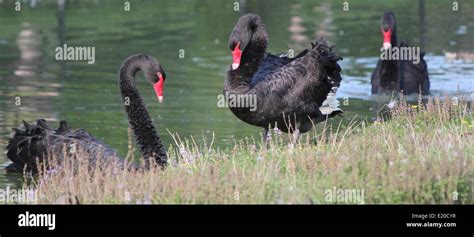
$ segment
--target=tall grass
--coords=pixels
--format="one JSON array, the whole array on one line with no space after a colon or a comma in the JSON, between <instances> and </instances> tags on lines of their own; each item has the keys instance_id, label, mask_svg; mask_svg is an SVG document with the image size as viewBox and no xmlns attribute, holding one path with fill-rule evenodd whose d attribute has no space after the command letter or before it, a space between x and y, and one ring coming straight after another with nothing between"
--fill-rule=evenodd
<instances>
[{"instance_id":1,"label":"tall grass","mask_svg":"<svg viewBox=\"0 0 474 237\"><path fill-rule=\"evenodd\" d=\"M364 190L363 203L473 203L474 150L473 106L464 101L447 97L430 99L426 104L410 105L402 100L392 109L390 121L365 122L352 122L346 127L324 124L321 132L313 132L303 136L298 144L289 144L287 134L274 133L267 149L259 141L248 139L237 142L233 148L225 150L214 148L211 141L204 140L197 142L192 138L182 140L177 134L171 134L176 142L169 148L170 166L164 171L154 167L148 170L127 170L114 165L108 165L102 169L91 169L86 159L81 159L80 153L54 170L43 170L32 183L25 183L25 188L32 187L38 190L40 203L54 203L57 198L67 195L81 203L151 203L155 204L194 203L334 203L327 197L328 189Z\"/></svg>"}]
</instances>

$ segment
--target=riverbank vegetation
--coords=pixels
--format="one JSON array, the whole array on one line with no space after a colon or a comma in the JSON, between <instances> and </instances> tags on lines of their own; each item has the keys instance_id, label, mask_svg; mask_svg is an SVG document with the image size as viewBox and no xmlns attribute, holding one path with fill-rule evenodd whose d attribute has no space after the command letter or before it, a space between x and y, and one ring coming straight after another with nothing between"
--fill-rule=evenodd
<instances>
[{"instance_id":1,"label":"riverbank vegetation","mask_svg":"<svg viewBox=\"0 0 474 237\"><path fill-rule=\"evenodd\" d=\"M69 197L63 200L74 200L83 204L97 203L140 204L199 204L203 203L228 204L267 203L271 204L296 203L324 204L329 203L344 203L387 204L410 203L431 204L435 203L448 204L454 203L473 204L472 190L474 179L474 134L472 110L474 106L460 97L430 98L426 103L408 104L401 99L390 113L390 119L381 119L375 122L359 121L343 126L319 124L316 129L301 137L298 144L289 144L288 134L273 132L269 147L262 146L259 138L240 140L232 149L223 150L214 147L211 141L197 141L192 138L184 139L175 134L171 134L176 142L169 149L170 166L164 171L158 168L138 171L124 170L112 165L104 169L89 169L88 162L64 162L60 168L45 170L32 181L25 182L24 187L38 189L38 203L53 203L65 195ZM340 192L343 197L334 199L339 190L358 191L359 199L347 199L348 192ZM79 152L73 160L82 160Z\"/></svg>"}]
</instances>

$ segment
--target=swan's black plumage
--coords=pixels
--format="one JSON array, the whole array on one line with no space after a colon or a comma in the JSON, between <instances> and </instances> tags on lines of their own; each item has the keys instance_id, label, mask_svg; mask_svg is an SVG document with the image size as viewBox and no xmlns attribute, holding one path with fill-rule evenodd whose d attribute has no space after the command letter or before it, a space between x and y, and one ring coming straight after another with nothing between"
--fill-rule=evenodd
<instances>
[{"instance_id":1,"label":"swan's black plumage","mask_svg":"<svg viewBox=\"0 0 474 237\"><path fill-rule=\"evenodd\" d=\"M420 92L424 95L428 95L430 92L430 84L427 67L427 63L424 59L424 53L420 53L420 59L418 64L411 60L379 60L371 78L372 90L372 94L379 94L404 91L402 92L407 95ZM391 39L391 43L392 47L398 47L402 48L409 47L406 43L397 44L397 36L395 16L393 12L387 10L382 17L381 24L382 30L392 30Z\"/></svg>"},{"instance_id":2,"label":"swan's black plumage","mask_svg":"<svg viewBox=\"0 0 474 237\"><path fill-rule=\"evenodd\" d=\"M87 157L93 165L97 160L101 160L101 164L105 164L109 161L114 161L124 165L130 168L135 168L139 167L138 165L130 164L118 157L115 150L109 146L82 129L71 129L66 121L61 121L58 129L53 129L42 119L38 119L35 125L31 125L24 121L23 129L12 128L12 133L7 146L7 156L13 163L7 167L7 171L14 172L21 172L25 170L35 171L37 167L37 160L41 163L49 158L54 158L60 161L69 158L73 156L72 152L80 152L81 157ZM152 83L156 83L157 79L156 76L158 72L165 76L165 74L162 68L153 57L147 55L140 54L129 57L125 60L120 68L118 81L127 114L136 139L147 164L151 157L160 166L165 167L167 162L167 155L150 117L145 105L135 85L135 76L137 72L142 71L147 79Z\"/></svg>"},{"instance_id":3,"label":"swan's black plumage","mask_svg":"<svg viewBox=\"0 0 474 237\"><path fill-rule=\"evenodd\" d=\"M140 54L132 56L125 60L121 67L119 74L119 84L123 102L128 118L131 127L134 132L136 140L143 156L147 162L151 159L161 166L165 166L167 161L167 157L165 149L160 138L157 133L145 104L135 84L135 76L137 72L142 71L147 79L154 85L155 81L157 72L159 72L166 77L166 75L162 68L153 57Z\"/></svg>"},{"instance_id":4,"label":"swan's black plumage","mask_svg":"<svg viewBox=\"0 0 474 237\"><path fill-rule=\"evenodd\" d=\"M286 65L294 60L303 56L307 53L307 50L306 50L302 52L297 56L293 58L290 58L286 55L282 54L279 56L273 55L269 53L268 52L262 61L262 62L258 70L253 76L251 80L250 84L252 87L259 83L259 82L263 80L280 68Z\"/></svg>"},{"instance_id":5,"label":"swan's black plumage","mask_svg":"<svg viewBox=\"0 0 474 237\"><path fill-rule=\"evenodd\" d=\"M69 126L66 121L61 121L59 128L55 130L47 125L45 119L39 119L34 126L24 121L24 129L12 129L12 134L7 146L7 156L13 163L6 167L8 172L21 172L25 169L29 171L37 169L37 161L41 163L48 158L53 158L61 160L72 155L73 152L81 152L81 155L87 155L92 163L99 159L108 160L115 160L119 161L116 151L101 141L92 136L86 131L82 129L73 130Z\"/></svg>"},{"instance_id":6,"label":"swan's black plumage","mask_svg":"<svg viewBox=\"0 0 474 237\"><path fill-rule=\"evenodd\" d=\"M247 123L264 128L266 133L268 127L276 127L285 132L298 133L308 131L313 127L313 123L317 123L342 112L337 106L337 101L335 97L335 93L341 82L340 68L337 61L342 59L334 53L326 41L320 40L294 58L283 56L279 57L266 52L268 36L261 18L254 14L246 14L239 19L231 34L229 42L231 50L240 45L243 51L240 65L237 69L229 68L224 86L224 93L228 95L252 95L257 97L257 107L254 112L250 108L230 107L231 111L240 119ZM321 109L327 103L327 109Z\"/></svg>"}]
</instances>

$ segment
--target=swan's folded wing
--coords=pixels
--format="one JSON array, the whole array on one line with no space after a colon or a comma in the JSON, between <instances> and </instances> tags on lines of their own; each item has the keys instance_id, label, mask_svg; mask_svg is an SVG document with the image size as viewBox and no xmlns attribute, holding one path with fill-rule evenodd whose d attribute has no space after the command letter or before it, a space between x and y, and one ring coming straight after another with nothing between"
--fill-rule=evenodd
<instances>
[{"instance_id":1,"label":"swan's folded wing","mask_svg":"<svg viewBox=\"0 0 474 237\"><path fill-rule=\"evenodd\" d=\"M280 57L269 54L266 56L258 70L253 77L251 81L251 86L253 87L259 83L263 82L270 86L274 92L279 91L279 87L283 91L288 91L288 83L291 85L294 79L307 78L308 82L308 86L318 86L322 80L327 80L331 86L339 87L341 79L340 73L341 69L337 62L343 59L332 51L333 47L325 40L321 38L314 43L311 43L312 47L303 51L294 58L290 58L285 55L281 55ZM320 75L322 71L324 75ZM269 82L273 80L273 84Z\"/></svg>"},{"instance_id":2,"label":"swan's folded wing","mask_svg":"<svg viewBox=\"0 0 474 237\"><path fill-rule=\"evenodd\" d=\"M115 150L111 148L106 144L91 135L86 131L82 129L71 130L67 122L62 121L60 126L57 130L53 130L43 119L38 119L35 126L24 122L24 128L18 129L14 127L6 148L7 152L7 157L15 164L10 166L6 169L11 172L22 172L26 165L26 170L35 170L37 167L37 161L41 162L46 158L56 158L60 160L73 157L78 158L82 157L90 160L92 165L98 159L109 160L122 162L118 157Z\"/></svg>"},{"instance_id":3,"label":"swan's folded wing","mask_svg":"<svg viewBox=\"0 0 474 237\"><path fill-rule=\"evenodd\" d=\"M8 159L15 163L19 167L24 167L25 165L30 169L36 168L35 165L36 159L42 159L47 146L43 138L52 132L49 126L47 126L44 120L38 120L36 125L31 125L24 121L24 129L19 129L13 128L11 135L6 148L7 154Z\"/></svg>"},{"instance_id":4,"label":"swan's folded wing","mask_svg":"<svg viewBox=\"0 0 474 237\"><path fill-rule=\"evenodd\" d=\"M253 87L259 83L267 79L269 75L273 74L275 72L292 61L293 59L289 58L286 56L280 56L280 57L270 54L268 54L264 59L257 71L253 76L250 83L251 87Z\"/></svg>"},{"instance_id":5,"label":"swan's folded wing","mask_svg":"<svg viewBox=\"0 0 474 237\"><path fill-rule=\"evenodd\" d=\"M322 65L320 65L320 59L318 51L313 49L308 52L305 56L298 58L274 71L274 72L265 76L257 86L265 87L272 93L276 93L281 95L285 95L289 90L289 89L295 85L297 80L303 80L307 82L305 86L311 86L318 87L321 83L320 70Z\"/></svg>"},{"instance_id":6,"label":"swan's folded wing","mask_svg":"<svg viewBox=\"0 0 474 237\"><path fill-rule=\"evenodd\" d=\"M324 41L318 41L303 56L294 60L290 63L285 65L269 75L252 89L255 92L264 93L265 98L274 98L268 101L279 101L275 106L285 109L285 112L300 111L305 111L310 114L320 114L332 116L344 112L338 108L339 104L336 97L336 92L342 79L340 73L341 69L337 62L342 59L333 52L331 47Z\"/></svg>"}]
</instances>

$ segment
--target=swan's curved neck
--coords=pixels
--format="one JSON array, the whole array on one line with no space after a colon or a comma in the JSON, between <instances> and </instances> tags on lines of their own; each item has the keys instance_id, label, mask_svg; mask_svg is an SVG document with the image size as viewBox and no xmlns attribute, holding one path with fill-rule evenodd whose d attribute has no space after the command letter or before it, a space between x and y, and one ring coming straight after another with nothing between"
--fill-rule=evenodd
<instances>
[{"instance_id":1,"label":"swan's curved neck","mask_svg":"<svg viewBox=\"0 0 474 237\"><path fill-rule=\"evenodd\" d=\"M147 165L149 164L150 158L156 161L156 163L162 166L165 166L167 161L167 155L161 140L157 133L154 125L148 111L142 98L136 87L135 76L137 72L146 70L146 58L133 57L123 63L119 73L119 85L124 106L128 117L129 123L134 132L135 137Z\"/></svg>"},{"instance_id":2,"label":"swan's curved neck","mask_svg":"<svg viewBox=\"0 0 474 237\"><path fill-rule=\"evenodd\" d=\"M258 25L256 31L252 35L252 37L246 49L243 53L242 58L242 67L248 74L253 75L258 69L262 60L265 56L268 42L268 35L263 25Z\"/></svg>"}]
</instances>

